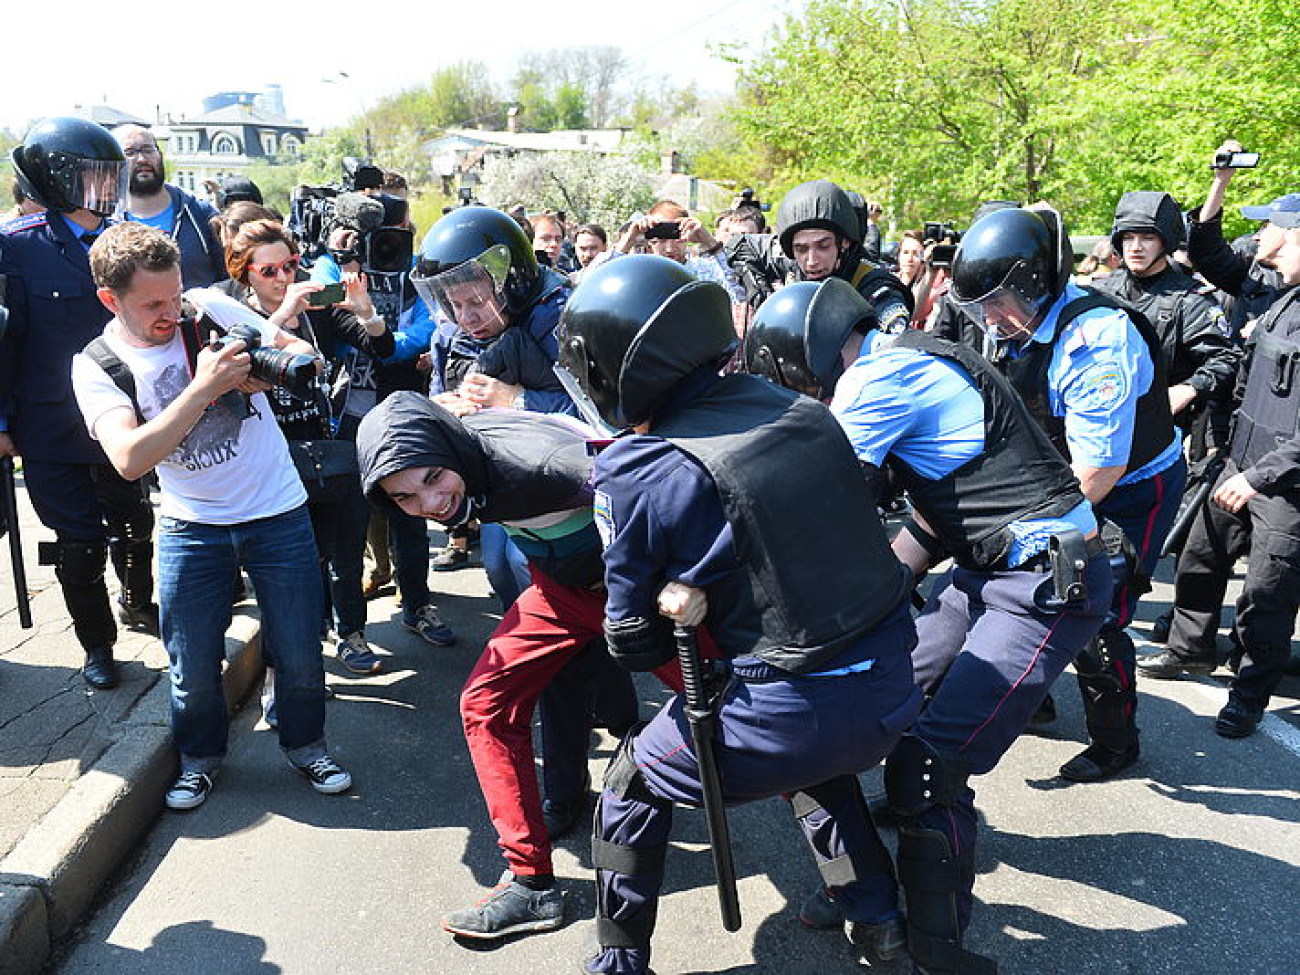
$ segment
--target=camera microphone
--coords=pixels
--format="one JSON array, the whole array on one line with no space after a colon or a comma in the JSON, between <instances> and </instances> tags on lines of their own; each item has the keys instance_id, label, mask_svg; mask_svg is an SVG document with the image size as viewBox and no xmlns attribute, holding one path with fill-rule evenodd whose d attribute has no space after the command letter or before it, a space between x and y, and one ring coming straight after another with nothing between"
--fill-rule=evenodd
<instances>
[{"instance_id":1,"label":"camera microphone","mask_svg":"<svg viewBox=\"0 0 1300 975\"><path fill-rule=\"evenodd\" d=\"M335 199L334 212L334 226L349 228L362 234L366 234L378 229L385 224L385 205L379 200L362 193L350 192L341 194Z\"/></svg>"}]
</instances>

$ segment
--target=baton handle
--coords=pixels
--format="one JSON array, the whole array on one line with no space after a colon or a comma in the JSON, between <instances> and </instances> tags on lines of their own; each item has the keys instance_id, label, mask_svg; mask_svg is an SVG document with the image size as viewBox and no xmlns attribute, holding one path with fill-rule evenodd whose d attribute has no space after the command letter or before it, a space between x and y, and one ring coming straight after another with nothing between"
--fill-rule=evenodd
<instances>
[{"instance_id":1,"label":"baton handle","mask_svg":"<svg viewBox=\"0 0 1300 975\"><path fill-rule=\"evenodd\" d=\"M716 724L716 714L709 702L694 627L677 624L673 630L682 672L686 714L690 728L697 761L723 927L728 933L738 930L742 924L729 832L714 748L713 734Z\"/></svg>"},{"instance_id":2,"label":"baton handle","mask_svg":"<svg viewBox=\"0 0 1300 975\"><path fill-rule=\"evenodd\" d=\"M30 630L33 626L21 540L13 458L6 456L0 459L0 491L4 514L8 529L11 565L13 570L14 588L20 624L22 628Z\"/></svg>"}]
</instances>

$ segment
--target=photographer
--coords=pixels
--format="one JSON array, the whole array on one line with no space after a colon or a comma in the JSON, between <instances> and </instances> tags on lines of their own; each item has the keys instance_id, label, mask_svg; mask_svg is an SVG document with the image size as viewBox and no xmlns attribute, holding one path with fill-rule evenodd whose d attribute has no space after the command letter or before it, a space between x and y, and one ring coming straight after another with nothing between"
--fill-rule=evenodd
<instances>
[{"instance_id":1,"label":"photographer","mask_svg":"<svg viewBox=\"0 0 1300 975\"><path fill-rule=\"evenodd\" d=\"M382 664L364 639L366 609L361 585L369 507L361 493L354 446L347 440L333 440L331 411L323 389L316 385L308 399L301 398L279 386L268 391L268 398L302 473L309 494L308 505L330 599L324 626L334 623L336 659L352 674L376 673ZM298 280L298 247L279 222L256 220L243 225L227 244L226 261L232 280L239 283L237 298L276 325L299 336L327 355L343 342L376 357L393 354L394 338L369 298L364 274L344 274L343 300L325 306L318 303L328 286L307 280ZM312 476L313 457L320 466L317 476Z\"/></svg>"},{"instance_id":2,"label":"photographer","mask_svg":"<svg viewBox=\"0 0 1300 975\"><path fill-rule=\"evenodd\" d=\"M345 273L365 273L369 298L394 334L394 353L379 360L358 346L339 343L332 356L346 378L335 403L339 437L352 441L361 419L378 403L397 390L426 391L427 381L416 362L430 347L434 326L433 318L410 282L413 244L406 201L390 195L346 192L335 199L328 254L316 260L311 272L312 280L324 284L339 283ZM440 617L428 588L429 540L424 522L396 511L387 515L388 536L403 613L403 626L432 645L445 647L455 642L455 634ZM364 168L355 172L358 177L368 171ZM372 577L373 590L378 580Z\"/></svg>"},{"instance_id":3,"label":"photographer","mask_svg":"<svg viewBox=\"0 0 1300 975\"><path fill-rule=\"evenodd\" d=\"M80 354L73 359L72 384L86 426L123 477L137 478L156 467L161 488L163 516L159 536L159 588L162 637L170 660L172 729L181 760L181 774L165 797L169 809L193 809L205 801L226 750L228 719L221 677L236 565L243 565L253 581L262 615L262 642L277 672L280 743L291 763L323 794L341 793L351 787L351 776L327 755L324 737L325 688L318 633L322 604L311 525L304 504L307 496L264 394L269 385L254 375L310 378L314 350L217 291L189 292L203 317L183 314L179 249L163 232L133 222L109 228L91 249L90 260L99 299L114 316L98 340L116 362L107 370L103 355ZM237 328L248 341L219 335Z\"/></svg>"},{"instance_id":4,"label":"photographer","mask_svg":"<svg viewBox=\"0 0 1300 975\"><path fill-rule=\"evenodd\" d=\"M1216 150L1213 164L1213 182L1205 203L1188 214L1188 255L1198 273L1233 300L1224 302L1233 336L1239 338L1247 331L1249 324L1273 305L1290 287L1268 263L1280 245L1284 229L1269 217L1273 211L1289 213L1300 212L1300 194L1290 193L1266 205L1242 207L1241 212L1247 219L1263 221L1256 235L1259 245L1254 258L1245 257L1235 251L1222 235L1222 206L1229 184L1239 167L1219 164L1235 162L1233 155L1243 155L1241 143L1228 139Z\"/></svg>"},{"instance_id":5,"label":"photographer","mask_svg":"<svg viewBox=\"0 0 1300 975\"><path fill-rule=\"evenodd\" d=\"M723 253L723 243L717 240L699 220L691 216L687 210L671 200L660 200L651 207L647 215L631 220L613 248L620 254L633 254L638 237L648 242L650 253L676 261L699 280L711 281L725 287L734 303L744 304L745 294ZM699 244L699 256L687 256L686 244Z\"/></svg>"}]
</instances>

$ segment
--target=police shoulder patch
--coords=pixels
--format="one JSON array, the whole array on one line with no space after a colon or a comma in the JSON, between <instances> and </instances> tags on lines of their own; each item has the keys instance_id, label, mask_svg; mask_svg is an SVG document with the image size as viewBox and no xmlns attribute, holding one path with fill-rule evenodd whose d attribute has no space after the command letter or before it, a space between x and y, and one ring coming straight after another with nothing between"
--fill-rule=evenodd
<instances>
[{"instance_id":1,"label":"police shoulder patch","mask_svg":"<svg viewBox=\"0 0 1300 975\"><path fill-rule=\"evenodd\" d=\"M1110 362L1101 362L1090 366L1078 377L1077 384L1082 407L1093 410L1114 409L1124 402L1128 395L1128 379L1118 364Z\"/></svg>"},{"instance_id":2,"label":"police shoulder patch","mask_svg":"<svg viewBox=\"0 0 1300 975\"><path fill-rule=\"evenodd\" d=\"M38 213L21 216L0 225L0 233L9 234L44 225L47 221L47 213L43 211Z\"/></svg>"},{"instance_id":3,"label":"police shoulder patch","mask_svg":"<svg viewBox=\"0 0 1300 975\"><path fill-rule=\"evenodd\" d=\"M604 548L608 548L612 542L615 532L614 520L610 498L604 491L596 490L593 497L593 514L595 523Z\"/></svg>"}]
</instances>

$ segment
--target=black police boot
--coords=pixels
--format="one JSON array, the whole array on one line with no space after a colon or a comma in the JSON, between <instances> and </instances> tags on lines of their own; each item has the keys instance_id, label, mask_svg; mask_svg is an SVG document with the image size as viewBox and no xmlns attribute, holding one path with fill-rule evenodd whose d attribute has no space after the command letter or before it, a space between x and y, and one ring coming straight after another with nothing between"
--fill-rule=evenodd
<instances>
[{"instance_id":1,"label":"black police boot","mask_svg":"<svg viewBox=\"0 0 1300 975\"><path fill-rule=\"evenodd\" d=\"M1101 781L1111 778L1135 764L1140 756L1139 744L1135 740L1131 745L1119 750L1113 750L1097 743L1091 744L1082 752L1061 766L1059 770L1061 777L1071 781L1083 783Z\"/></svg>"},{"instance_id":2,"label":"black police boot","mask_svg":"<svg viewBox=\"0 0 1300 975\"><path fill-rule=\"evenodd\" d=\"M1201 655L1182 655L1170 650L1166 650L1160 653L1137 658L1137 667L1142 676L1161 680L1179 679L1186 674L1208 675L1216 669L1218 664L1217 657L1212 653L1207 656Z\"/></svg>"},{"instance_id":3,"label":"black police boot","mask_svg":"<svg viewBox=\"0 0 1300 975\"><path fill-rule=\"evenodd\" d=\"M109 540L109 556L121 586L117 609L117 619L127 628L154 636L159 636L159 608L153 600L153 579L152 568L153 546L148 538L141 539L115 538Z\"/></svg>"},{"instance_id":4,"label":"black police boot","mask_svg":"<svg viewBox=\"0 0 1300 975\"><path fill-rule=\"evenodd\" d=\"M973 851L955 855L944 833L906 824L900 830L898 852L899 877L907 903L907 946L915 966L914 971L923 975L997 975L997 963L993 960L963 948L963 933L959 922L957 898L960 891L969 889L974 879Z\"/></svg>"},{"instance_id":5,"label":"black police boot","mask_svg":"<svg viewBox=\"0 0 1300 975\"><path fill-rule=\"evenodd\" d=\"M114 660L111 646L87 649L85 663L83 669L83 676L86 683L94 689L103 690L111 689L117 686L119 679L118 669Z\"/></svg>"},{"instance_id":6,"label":"black police boot","mask_svg":"<svg viewBox=\"0 0 1300 975\"><path fill-rule=\"evenodd\" d=\"M1245 738L1252 734L1262 719L1263 711L1249 706L1236 699L1231 698L1219 713L1215 721L1214 730L1220 736L1231 739Z\"/></svg>"},{"instance_id":7,"label":"black police boot","mask_svg":"<svg viewBox=\"0 0 1300 975\"><path fill-rule=\"evenodd\" d=\"M1052 695L1048 693L1030 718L1029 724L1033 726L1041 726L1054 722L1057 717L1056 707Z\"/></svg>"}]
</instances>

